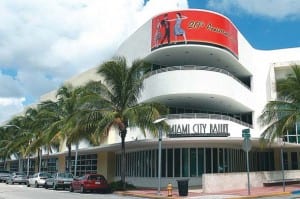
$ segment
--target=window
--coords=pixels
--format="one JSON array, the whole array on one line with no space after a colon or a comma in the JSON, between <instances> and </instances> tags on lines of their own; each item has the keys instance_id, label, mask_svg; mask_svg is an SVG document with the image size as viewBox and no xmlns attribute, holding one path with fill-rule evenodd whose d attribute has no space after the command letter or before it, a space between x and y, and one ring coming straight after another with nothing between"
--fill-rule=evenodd
<instances>
[{"instance_id":1,"label":"window","mask_svg":"<svg viewBox=\"0 0 300 199\"><path fill-rule=\"evenodd\" d=\"M283 155L284 169L286 170L290 169L288 167L288 153L286 152L284 152Z\"/></svg>"},{"instance_id":2,"label":"window","mask_svg":"<svg viewBox=\"0 0 300 199\"><path fill-rule=\"evenodd\" d=\"M95 154L90 154L86 155L78 155L77 159L77 163L76 176L82 176L88 173L97 173L97 155ZM75 167L75 156L72 156L72 161L71 165L72 165L71 169L71 173L74 173ZM67 162L69 161L66 161L66 168L67 166Z\"/></svg>"},{"instance_id":3,"label":"window","mask_svg":"<svg viewBox=\"0 0 300 199\"><path fill-rule=\"evenodd\" d=\"M166 176L171 177L173 177L173 147L172 149L168 149L167 152L167 160L168 158L167 165L167 169L168 175Z\"/></svg>"},{"instance_id":4,"label":"window","mask_svg":"<svg viewBox=\"0 0 300 199\"><path fill-rule=\"evenodd\" d=\"M16 161L14 161L10 162L10 171L13 172L17 172L19 169L19 164L18 160Z\"/></svg>"},{"instance_id":5,"label":"window","mask_svg":"<svg viewBox=\"0 0 300 199\"><path fill-rule=\"evenodd\" d=\"M162 150L162 154L161 159L162 157L161 162L161 175L162 177L166 177L166 149L164 149Z\"/></svg>"},{"instance_id":6,"label":"window","mask_svg":"<svg viewBox=\"0 0 300 199\"><path fill-rule=\"evenodd\" d=\"M296 152L291 152L291 162L292 166L291 164L292 169L298 169L298 153Z\"/></svg>"},{"instance_id":7,"label":"window","mask_svg":"<svg viewBox=\"0 0 300 199\"><path fill-rule=\"evenodd\" d=\"M182 151L182 177L188 177L189 175L189 165L188 158L189 154L188 152L188 148L183 148Z\"/></svg>"},{"instance_id":8,"label":"window","mask_svg":"<svg viewBox=\"0 0 300 199\"><path fill-rule=\"evenodd\" d=\"M197 156L196 152L196 148L191 148L190 151L190 176L193 177L197 176L197 172L196 174L197 170L196 157Z\"/></svg>"},{"instance_id":9,"label":"window","mask_svg":"<svg viewBox=\"0 0 300 199\"><path fill-rule=\"evenodd\" d=\"M198 151L198 176L202 176L202 175L204 172L204 162L205 164L204 157L204 150L203 148L199 148Z\"/></svg>"},{"instance_id":10,"label":"window","mask_svg":"<svg viewBox=\"0 0 300 199\"><path fill-rule=\"evenodd\" d=\"M181 170L181 160L180 162L181 157L180 150L179 148L175 148L174 153L174 165L175 163L174 167L175 173L175 177L180 177L181 175L180 168Z\"/></svg>"},{"instance_id":11,"label":"window","mask_svg":"<svg viewBox=\"0 0 300 199\"><path fill-rule=\"evenodd\" d=\"M211 163L211 159L212 161L211 156L211 148L206 148L205 151L205 156L206 160L205 158L206 166L206 173L210 173L212 172Z\"/></svg>"}]
</instances>

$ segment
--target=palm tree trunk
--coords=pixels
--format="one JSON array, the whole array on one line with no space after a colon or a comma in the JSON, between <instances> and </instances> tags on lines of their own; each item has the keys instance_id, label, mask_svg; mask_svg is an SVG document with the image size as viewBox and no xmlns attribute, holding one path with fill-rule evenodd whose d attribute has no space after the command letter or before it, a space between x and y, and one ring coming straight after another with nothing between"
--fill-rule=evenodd
<instances>
[{"instance_id":1,"label":"palm tree trunk","mask_svg":"<svg viewBox=\"0 0 300 199\"><path fill-rule=\"evenodd\" d=\"M123 190L126 190L125 174L126 169L126 165L125 150L125 139L127 132L126 127L125 130L121 131L120 134L122 142L122 153L121 168L121 179L123 186Z\"/></svg>"},{"instance_id":2,"label":"palm tree trunk","mask_svg":"<svg viewBox=\"0 0 300 199\"><path fill-rule=\"evenodd\" d=\"M37 164L37 172L40 172L41 170L40 165L41 167L40 162L40 150L38 147L37 161L36 166Z\"/></svg>"},{"instance_id":3,"label":"palm tree trunk","mask_svg":"<svg viewBox=\"0 0 300 199\"><path fill-rule=\"evenodd\" d=\"M71 144L69 144L67 145L68 151L68 168L67 168L69 173L71 173Z\"/></svg>"},{"instance_id":4,"label":"palm tree trunk","mask_svg":"<svg viewBox=\"0 0 300 199\"><path fill-rule=\"evenodd\" d=\"M7 160L6 155L4 158L4 170L9 170L6 168Z\"/></svg>"}]
</instances>

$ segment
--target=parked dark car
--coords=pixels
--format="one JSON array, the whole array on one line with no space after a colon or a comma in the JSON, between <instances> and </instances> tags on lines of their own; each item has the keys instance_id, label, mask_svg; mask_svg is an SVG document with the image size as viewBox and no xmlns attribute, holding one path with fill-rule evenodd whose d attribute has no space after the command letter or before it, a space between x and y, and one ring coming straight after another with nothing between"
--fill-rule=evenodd
<instances>
[{"instance_id":1,"label":"parked dark car","mask_svg":"<svg viewBox=\"0 0 300 199\"><path fill-rule=\"evenodd\" d=\"M8 178L6 181L6 184L16 184L14 183L23 184L27 184L28 180L27 176L22 172L13 172Z\"/></svg>"},{"instance_id":2,"label":"parked dark car","mask_svg":"<svg viewBox=\"0 0 300 199\"><path fill-rule=\"evenodd\" d=\"M70 185L73 180L73 175L70 173L54 173L50 178L46 179L44 188L45 186L46 190L48 188L52 188L56 190L56 189L61 188L65 189L70 187Z\"/></svg>"},{"instance_id":3,"label":"parked dark car","mask_svg":"<svg viewBox=\"0 0 300 199\"><path fill-rule=\"evenodd\" d=\"M82 193L89 191L97 191L105 193L111 192L111 190L110 186L104 176L99 174L87 174L83 176L78 178L75 178L72 182L70 186L70 190L71 192L75 191L79 191Z\"/></svg>"},{"instance_id":4,"label":"parked dark car","mask_svg":"<svg viewBox=\"0 0 300 199\"><path fill-rule=\"evenodd\" d=\"M10 176L10 172L5 170L0 170L0 182L6 182L6 181L9 177Z\"/></svg>"}]
</instances>

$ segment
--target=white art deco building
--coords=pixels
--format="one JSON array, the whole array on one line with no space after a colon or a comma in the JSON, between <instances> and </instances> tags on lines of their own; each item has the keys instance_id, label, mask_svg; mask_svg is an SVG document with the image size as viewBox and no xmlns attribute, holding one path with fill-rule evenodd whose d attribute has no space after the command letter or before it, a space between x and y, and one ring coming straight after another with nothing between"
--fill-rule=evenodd
<instances>
[{"instance_id":1,"label":"white art deco building","mask_svg":"<svg viewBox=\"0 0 300 199\"><path fill-rule=\"evenodd\" d=\"M180 10L161 14L154 17L142 26L125 41L119 48L115 55L126 57L129 62L141 57L152 64L151 71L148 71L140 101L147 102L153 101L162 103L169 107L170 113L167 117L167 122L172 128L171 132L166 132L163 137L162 150L162 186L166 186L170 182L176 187L176 179L189 178L189 185L202 186L209 193L210 182L214 182L214 188L218 187L217 181L222 183L225 188L227 180L231 183L227 186L246 187L246 154L242 149L243 138L242 129L250 129L252 146L249 156L252 186L262 186L262 182L276 177L281 169L280 160L280 145L276 143L268 147L262 149L259 144L258 139L262 130L257 121L265 104L269 101L276 98L276 90L275 81L291 72L290 64L300 64L300 48L269 50L258 50L253 48L229 19L220 14L205 10ZM129 129L126 139L126 178L129 182L141 187L156 187L158 171L158 140L149 135L145 137L136 129ZM120 138L117 132L111 132L101 146L91 147L80 144L77 175L89 172L101 172L111 181L120 179L121 151ZM298 174L300 167L300 132L296 124L294 132L289 132L284 147L284 165L288 176ZM62 148L58 153L52 154L50 160L44 161L48 169L63 171L65 169L67 152ZM92 79L99 79L94 68L67 81L76 86ZM52 97L54 93L48 93L40 99L44 100ZM9 166L13 169L17 162L11 161ZM30 168L34 171L34 163Z\"/></svg>"}]
</instances>

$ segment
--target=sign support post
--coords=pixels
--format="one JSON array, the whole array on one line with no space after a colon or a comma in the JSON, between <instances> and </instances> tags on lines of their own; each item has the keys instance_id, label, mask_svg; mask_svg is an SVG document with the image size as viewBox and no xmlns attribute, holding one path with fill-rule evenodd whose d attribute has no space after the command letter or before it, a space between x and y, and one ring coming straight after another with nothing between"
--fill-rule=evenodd
<instances>
[{"instance_id":1,"label":"sign support post","mask_svg":"<svg viewBox=\"0 0 300 199\"><path fill-rule=\"evenodd\" d=\"M246 153L246 160L247 174L248 190L248 195L252 194L250 192L250 180L249 171L250 173L249 164L249 150L250 152L252 145L251 147L250 133L250 129L243 129L242 132L242 137L244 138L243 143L243 149Z\"/></svg>"}]
</instances>

